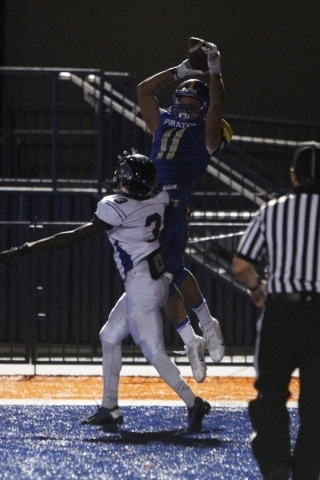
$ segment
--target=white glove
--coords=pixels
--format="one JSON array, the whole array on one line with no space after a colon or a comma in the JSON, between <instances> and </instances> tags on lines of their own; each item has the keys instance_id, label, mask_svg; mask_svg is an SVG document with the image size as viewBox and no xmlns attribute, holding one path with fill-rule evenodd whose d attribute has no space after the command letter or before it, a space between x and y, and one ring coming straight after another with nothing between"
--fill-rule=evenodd
<instances>
[{"instance_id":1,"label":"white glove","mask_svg":"<svg viewBox=\"0 0 320 480\"><path fill-rule=\"evenodd\" d=\"M217 74L221 74L220 56L220 52L218 50L216 45L212 43L206 42L204 46L200 47L207 55L207 59L209 71L210 75Z\"/></svg>"},{"instance_id":2,"label":"white glove","mask_svg":"<svg viewBox=\"0 0 320 480\"><path fill-rule=\"evenodd\" d=\"M175 80L183 78L187 76L199 75L204 73L200 70L195 70L192 68L190 63L188 59L187 59L182 62L182 63L175 67L171 69L170 70L173 75Z\"/></svg>"}]
</instances>

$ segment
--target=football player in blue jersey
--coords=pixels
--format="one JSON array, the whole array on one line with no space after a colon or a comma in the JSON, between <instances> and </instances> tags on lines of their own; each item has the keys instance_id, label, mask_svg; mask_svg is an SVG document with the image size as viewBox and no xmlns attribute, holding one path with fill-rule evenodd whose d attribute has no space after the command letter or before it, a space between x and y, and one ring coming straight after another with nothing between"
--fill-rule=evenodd
<instances>
[{"instance_id":1,"label":"football player in blue jersey","mask_svg":"<svg viewBox=\"0 0 320 480\"><path fill-rule=\"evenodd\" d=\"M182 377L179 370L166 353L163 335L162 317L160 311L167 298L172 275L166 272L160 248L159 237L164 221L165 206L169 204L169 197L167 192L156 189L156 168L148 157L137 153L120 158L114 179L121 193L106 196L99 201L92 221L73 230L64 232L0 252L0 265L14 264L19 257L42 250L65 248L106 232L114 250L114 259L124 283L125 292L112 310L106 323L100 332L103 356L103 392L102 403L96 412L81 423L91 425L114 426L123 423L123 414L118 405L118 395L119 379L122 363L121 341L130 334L143 353L148 362L153 365L163 380L172 388L185 404L187 408L189 431L201 431L203 417L210 412L211 407L209 403L196 396Z\"/></svg>"},{"instance_id":2,"label":"football player in blue jersey","mask_svg":"<svg viewBox=\"0 0 320 480\"><path fill-rule=\"evenodd\" d=\"M192 188L196 179L204 173L212 155L218 150L229 144L232 136L232 129L222 117L222 109L224 97L224 85L221 73L220 54L215 44L206 42L202 48L207 55L207 61L210 80L209 85L198 79L191 78L183 81L174 92L169 110L160 109L155 93L173 81L186 77L203 74L202 70L193 70L188 59L177 66L158 73L140 83L137 88L137 93L141 114L153 138L151 157L156 166L158 178L158 185L168 192L170 197L170 206L160 240L167 271L173 274L173 281L170 292L170 296L166 303L165 310L185 344L185 349L196 381L202 382L206 374L206 365L204 359L206 347L213 362L218 363L223 358L225 347L218 320L212 317L196 280L189 270L184 267L184 254L188 240L188 228L192 205ZM186 311L184 300L188 303L199 319L204 338L197 336L192 327Z\"/></svg>"}]
</instances>

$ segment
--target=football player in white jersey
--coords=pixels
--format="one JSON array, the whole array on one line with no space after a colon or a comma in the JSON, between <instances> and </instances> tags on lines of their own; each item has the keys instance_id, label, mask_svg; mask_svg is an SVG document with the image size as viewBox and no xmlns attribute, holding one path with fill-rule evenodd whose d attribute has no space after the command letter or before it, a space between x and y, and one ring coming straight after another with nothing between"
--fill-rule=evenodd
<instances>
[{"instance_id":1,"label":"football player in white jersey","mask_svg":"<svg viewBox=\"0 0 320 480\"><path fill-rule=\"evenodd\" d=\"M67 247L106 231L114 250L114 258L124 283L125 291L111 312L107 322L100 331L103 356L103 378L104 386L102 402L97 412L81 423L95 425L116 425L122 423L123 415L118 405L118 387L122 360L121 341L130 334L135 342L141 349L148 362L153 365L161 377L177 394L186 404L188 411L188 431L201 431L203 417L211 410L210 404L195 395L182 377L179 370L166 354L163 336L163 325L160 310L168 297L169 287L172 277L165 269L159 242L159 235L163 225L165 207L169 202L168 192L156 190L156 168L148 157L139 154L125 155L119 162L114 178L121 193L106 196L99 202L92 221L74 230L61 233L0 252L0 264L14 263L20 256L37 251Z\"/></svg>"}]
</instances>

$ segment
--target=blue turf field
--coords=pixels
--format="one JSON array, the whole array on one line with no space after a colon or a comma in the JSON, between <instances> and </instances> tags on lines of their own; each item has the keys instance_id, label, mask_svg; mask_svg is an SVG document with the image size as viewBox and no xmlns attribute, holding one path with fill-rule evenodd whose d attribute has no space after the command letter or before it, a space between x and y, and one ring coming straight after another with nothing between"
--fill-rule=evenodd
<instances>
[{"instance_id":1,"label":"blue turf field","mask_svg":"<svg viewBox=\"0 0 320 480\"><path fill-rule=\"evenodd\" d=\"M186 424L186 408L178 406L132 406L123 407L125 421L116 432L106 432L101 428L87 425L81 426L79 422L95 411L96 407L69 405L0 405L1 426L0 431L0 479L21 480L73 480L77 479L104 480L122 479L191 480L219 479L224 480L252 480L261 478L256 464L251 455L249 439L251 434L251 429L245 407L213 407L211 412L204 420L202 434L186 434L184 428ZM297 426L297 408L290 409L292 421L292 432L295 437Z\"/></svg>"}]
</instances>

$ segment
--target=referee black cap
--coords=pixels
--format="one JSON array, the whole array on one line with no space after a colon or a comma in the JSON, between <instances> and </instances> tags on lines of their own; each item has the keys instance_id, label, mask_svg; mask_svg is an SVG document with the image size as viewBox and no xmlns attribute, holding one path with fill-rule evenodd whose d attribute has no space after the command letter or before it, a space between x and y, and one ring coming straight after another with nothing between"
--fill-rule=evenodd
<instances>
[{"instance_id":1,"label":"referee black cap","mask_svg":"<svg viewBox=\"0 0 320 480\"><path fill-rule=\"evenodd\" d=\"M296 150L293 157L292 168L303 183L314 184L320 184L320 143L313 141L308 141L300 144Z\"/></svg>"}]
</instances>

